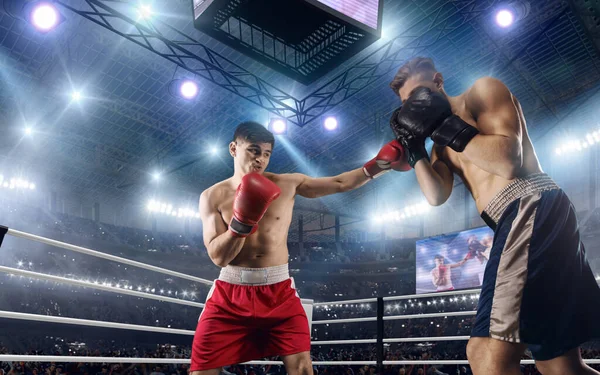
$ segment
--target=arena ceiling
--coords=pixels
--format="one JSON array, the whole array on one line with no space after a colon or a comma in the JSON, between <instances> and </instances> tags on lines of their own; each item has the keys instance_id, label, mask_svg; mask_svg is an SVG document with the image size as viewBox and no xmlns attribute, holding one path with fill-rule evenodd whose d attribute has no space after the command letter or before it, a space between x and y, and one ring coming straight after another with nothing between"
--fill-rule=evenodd
<instances>
[{"instance_id":1,"label":"arena ceiling","mask_svg":"<svg viewBox=\"0 0 600 375\"><path fill-rule=\"evenodd\" d=\"M226 148L236 124L249 119L265 123L274 115L286 116L292 123L286 137L279 137L269 169L274 172L299 172L323 176L358 167L375 153L379 146L393 137L388 127L389 114L400 103L387 86L399 65L414 55L431 56L445 76L447 92L457 94L485 74L501 78L521 101L533 140L565 130L565 116L595 95L600 77L600 59L593 34L587 30L575 2L531 0L531 12L509 30L499 30L492 21L493 13L503 2L476 0L385 0L382 39L309 87L299 84L201 33L193 27L190 0L153 0L154 18L136 24L132 15L138 2L133 0L56 0L66 21L51 33L39 34L29 24L2 13L0 20L0 113L3 131L0 140L1 170L34 175L45 189L63 192L87 201L118 201L133 202L152 194L195 199L204 188L231 175L233 169ZM381 198L380 191L393 192L398 200L416 189L413 175L385 176L357 191L321 200L310 206L358 216L364 215L367 202ZM192 103L170 96L167 87L173 78L197 78L202 89L199 98ZM334 134L323 133L320 121L324 115L337 115L342 128ZM151 182L150 173L156 169L166 172L165 180L159 188ZM21 131L24 124L32 124L36 132L32 138L23 138ZM70 103L73 89L81 90L85 98L78 103ZM216 157L210 151L215 145L220 150Z\"/></svg>"}]
</instances>

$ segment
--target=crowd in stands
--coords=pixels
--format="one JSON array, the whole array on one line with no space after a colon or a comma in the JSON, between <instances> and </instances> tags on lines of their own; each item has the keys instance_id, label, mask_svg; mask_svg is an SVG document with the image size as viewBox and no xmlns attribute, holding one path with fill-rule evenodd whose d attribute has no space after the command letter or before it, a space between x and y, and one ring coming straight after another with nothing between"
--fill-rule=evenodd
<instances>
[{"instance_id":1,"label":"crowd in stands","mask_svg":"<svg viewBox=\"0 0 600 375\"><path fill-rule=\"evenodd\" d=\"M301 296L319 301L330 301L381 296L413 294L415 289L414 267L402 267L414 258L414 250L403 240L383 243L305 243L301 251L299 244L290 244L290 269L299 268L294 275ZM0 279L2 309L17 312L194 330L198 319L199 308L24 277L1 274ZM23 207L15 209L0 206L0 213L8 215L7 225L27 223L29 232L68 236L94 249L183 272L195 269L195 274L210 280L217 276L219 270L209 260L200 237L193 235L158 233L140 229L120 227L57 213L49 213L39 209ZM7 240L2 247L1 265L147 293L200 302L206 298L209 286L103 260L65 250ZM189 358L191 337L185 336L166 344L155 345L165 340L164 336L150 336L141 341L121 333L106 337L95 331L88 334L59 327L25 326L10 322L10 328L25 334L11 333L8 329L0 334L0 354L44 354L120 357ZM57 364L5 362L1 364L0 375L187 375L188 365L154 365L69 363ZM461 336L470 334L472 316L427 318L426 319L396 320L386 321L384 333L389 338L408 337ZM398 315L458 311L475 311L478 296L468 294L453 297L400 300L385 302L384 315ZM434 359L464 359L466 341L389 344L384 357L389 360ZM327 324L312 325L312 337L314 341L376 338L375 322L365 323ZM314 344L311 353L314 361L346 361L375 360L375 347L371 345L334 346ZM313 320L373 317L376 309L375 303L331 303L314 308ZM468 366L385 366L385 375L456 373L469 374ZM324 374L371 375L377 370L372 366L315 366L315 372ZM282 366L231 366L224 371L238 375L285 374ZM600 356L597 344L583 348L584 357L592 358ZM522 368L525 374L536 375L536 369L532 365ZM337 265L322 273L323 263ZM376 281L369 279L369 275L387 276ZM315 263L305 272L301 265ZM0 326L8 327L8 321L0 319ZM387 267L392 261L400 267ZM337 264L354 265L346 268Z\"/></svg>"}]
</instances>

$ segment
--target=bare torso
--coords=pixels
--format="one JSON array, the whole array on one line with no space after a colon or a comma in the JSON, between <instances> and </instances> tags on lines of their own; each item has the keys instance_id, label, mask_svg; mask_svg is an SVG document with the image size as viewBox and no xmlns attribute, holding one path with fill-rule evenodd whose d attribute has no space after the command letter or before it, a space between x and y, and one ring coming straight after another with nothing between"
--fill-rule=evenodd
<instances>
[{"instance_id":1,"label":"bare torso","mask_svg":"<svg viewBox=\"0 0 600 375\"><path fill-rule=\"evenodd\" d=\"M289 228L291 223L297 184L291 175L281 175L265 172L264 176L277 184L281 190L281 195L269 207L264 216L259 222L258 229L255 233L246 238L242 250L229 264L236 266L256 268L260 268L280 265L288 263L288 255L287 240ZM233 214L233 204L236 188L230 178L214 185L209 189L211 202L220 212L223 222L227 226L231 221Z\"/></svg>"},{"instance_id":2,"label":"bare torso","mask_svg":"<svg viewBox=\"0 0 600 375\"><path fill-rule=\"evenodd\" d=\"M477 208L480 213L484 210L493 197L494 197L505 187L512 181L485 171L468 161L460 154L447 147L437 150L439 157L448 165L452 172L458 175L462 180L467 188L471 193L476 203ZM538 173L542 171L527 131L526 122L521 107L516 98L513 97L513 102L518 114L522 135L522 165L518 173L518 177L523 177L534 173ZM477 127L477 124L465 102L466 93L452 99L453 112L472 126Z\"/></svg>"}]
</instances>

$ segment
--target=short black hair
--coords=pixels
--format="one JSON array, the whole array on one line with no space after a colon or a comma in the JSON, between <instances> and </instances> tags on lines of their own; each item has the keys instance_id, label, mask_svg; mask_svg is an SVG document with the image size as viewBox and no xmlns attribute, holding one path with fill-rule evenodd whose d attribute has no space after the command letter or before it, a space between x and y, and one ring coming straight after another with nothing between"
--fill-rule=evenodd
<instances>
[{"instance_id":1,"label":"short black hair","mask_svg":"<svg viewBox=\"0 0 600 375\"><path fill-rule=\"evenodd\" d=\"M444 260L444 257L442 255L438 254L434 256L434 259L437 259Z\"/></svg>"},{"instance_id":2,"label":"short black hair","mask_svg":"<svg viewBox=\"0 0 600 375\"><path fill-rule=\"evenodd\" d=\"M251 121L247 121L242 123L238 125L234 133L233 138L234 143L237 139L242 139L252 143L270 143L274 148L275 140L274 136L266 127L259 123Z\"/></svg>"}]
</instances>

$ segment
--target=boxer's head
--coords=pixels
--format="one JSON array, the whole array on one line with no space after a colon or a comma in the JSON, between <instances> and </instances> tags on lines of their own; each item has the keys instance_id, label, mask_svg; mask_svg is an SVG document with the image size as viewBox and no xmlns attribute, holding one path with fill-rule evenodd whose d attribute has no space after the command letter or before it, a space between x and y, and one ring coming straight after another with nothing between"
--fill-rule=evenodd
<instances>
[{"instance_id":1,"label":"boxer's head","mask_svg":"<svg viewBox=\"0 0 600 375\"><path fill-rule=\"evenodd\" d=\"M275 140L273 134L260 124L255 122L243 122L236 129L232 140L229 146L229 150L231 155L234 159L235 170L240 172L244 175L253 172L263 173L269 162Z\"/></svg>"},{"instance_id":2,"label":"boxer's head","mask_svg":"<svg viewBox=\"0 0 600 375\"><path fill-rule=\"evenodd\" d=\"M401 67L396 74L390 85L395 94L399 96L403 102L410 96L412 91L418 87L427 87L436 92L440 92L444 93L443 86L443 77L441 73L436 70L434 63L431 58L417 57L410 60Z\"/></svg>"},{"instance_id":3,"label":"boxer's head","mask_svg":"<svg viewBox=\"0 0 600 375\"><path fill-rule=\"evenodd\" d=\"M443 256L438 254L434 256L434 261L436 265L436 266L443 265L444 263L444 258Z\"/></svg>"}]
</instances>

